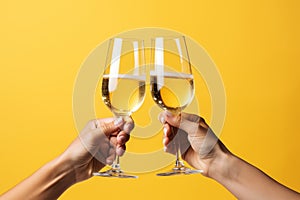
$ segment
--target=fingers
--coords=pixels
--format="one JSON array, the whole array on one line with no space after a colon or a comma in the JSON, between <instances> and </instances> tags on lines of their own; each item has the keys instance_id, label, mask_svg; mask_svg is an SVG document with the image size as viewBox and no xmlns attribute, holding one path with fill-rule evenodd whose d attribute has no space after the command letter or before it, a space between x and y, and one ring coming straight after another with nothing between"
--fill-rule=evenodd
<instances>
[{"instance_id":1,"label":"fingers","mask_svg":"<svg viewBox=\"0 0 300 200\"><path fill-rule=\"evenodd\" d=\"M163 127L163 134L164 132L163 140L163 144L165 148L170 142L172 140L171 135L172 135L171 133L169 124L164 124Z\"/></svg>"},{"instance_id":2,"label":"fingers","mask_svg":"<svg viewBox=\"0 0 300 200\"><path fill-rule=\"evenodd\" d=\"M115 159L116 155L121 156L123 155L126 149L126 145L125 145L128 140L129 140L130 136L126 133L123 130L116 135L114 135L110 138L109 145L108 151L106 150L108 152L106 158L106 164L111 165ZM106 151L104 149L100 151L104 151L102 152Z\"/></svg>"},{"instance_id":3,"label":"fingers","mask_svg":"<svg viewBox=\"0 0 300 200\"><path fill-rule=\"evenodd\" d=\"M134 123L131 117L125 117L127 118L119 117L115 119L113 118L99 119L95 120L94 125L95 123L95 128L101 130L100 133L104 133L108 138L116 137L116 141L114 140L113 139L112 144L121 146L125 144L129 139L130 137L130 133L134 127Z\"/></svg>"},{"instance_id":4,"label":"fingers","mask_svg":"<svg viewBox=\"0 0 300 200\"><path fill-rule=\"evenodd\" d=\"M122 156L124 153L126 149L126 142L130 139L130 135L125 132L126 131L122 131L117 135L116 140L116 144L117 142L116 149L116 154L120 156Z\"/></svg>"},{"instance_id":5,"label":"fingers","mask_svg":"<svg viewBox=\"0 0 300 200\"><path fill-rule=\"evenodd\" d=\"M165 123L167 124L162 125L164 126L163 131L164 132L163 141L164 151L169 153L174 154L176 153L176 151L174 147L174 143L172 141L174 137L174 134L172 134L171 128L169 124Z\"/></svg>"},{"instance_id":6,"label":"fingers","mask_svg":"<svg viewBox=\"0 0 300 200\"><path fill-rule=\"evenodd\" d=\"M130 138L130 133L134 127L134 123L131 117L120 117L110 122L105 119L104 120L100 120L100 128L102 129L106 136L108 136L111 145L115 147L114 150L114 154L121 156L123 155L126 149L126 143ZM109 159L111 159L113 155L112 156L112 152L109 152Z\"/></svg>"},{"instance_id":7,"label":"fingers","mask_svg":"<svg viewBox=\"0 0 300 200\"><path fill-rule=\"evenodd\" d=\"M80 140L84 145L84 146L91 154L94 157L100 162L106 164L111 164L113 161L116 155L122 156L126 149L126 143L130 137L130 133L134 127L134 123L131 117L120 117L118 118L108 118L91 120L83 130L80 134Z\"/></svg>"},{"instance_id":8,"label":"fingers","mask_svg":"<svg viewBox=\"0 0 300 200\"><path fill-rule=\"evenodd\" d=\"M99 119L95 120L95 128L100 130L108 137L110 137L111 134L116 132L120 130L125 123L124 119L121 117L115 119L113 118Z\"/></svg>"},{"instance_id":9,"label":"fingers","mask_svg":"<svg viewBox=\"0 0 300 200\"><path fill-rule=\"evenodd\" d=\"M130 117L120 117L116 118L111 118L99 119L95 120L96 128L98 128L102 130L105 134L105 135L109 137L110 136L117 131L123 130L125 133L130 134L130 133L134 127L134 122L132 118Z\"/></svg>"},{"instance_id":10,"label":"fingers","mask_svg":"<svg viewBox=\"0 0 300 200\"><path fill-rule=\"evenodd\" d=\"M130 117L124 117L125 123L122 128L122 131L119 132L116 138L116 153L118 156L122 156L124 153L126 149L126 144L127 142L130 138L130 132L133 130L134 126L134 122L132 118Z\"/></svg>"},{"instance_id":11,"label":"fingers","mask_svg":"<svg viewBox=\"0 0 300 200\"><path fill-rule=\"evenodd\" d=\"M208 128L208 126L205 122L205 120L197 115L185 113L180 113L179 115L175 115L170 112L166 111L165 111L161 113L160 112L159 119L162 123L167 123L171 125L172 126L179 128L183 130L190 135L194 135L194 134L198 133L199 128L204 130Z\"/></svg>"},{"instance_id":12,"label":"fingers","mask_svg":"<svg viewBox=\"0 0 300 200\"><path fill-rule=\"evenodd\" d=\"M126 147L125 143L128 141L129 137L121 137L119 140L118 136L112 136L109 140L107 137L106 141L108 142L101 142L99 146L99 150L96 153L94 157L96 157L96 159L102 163L106 164L111 165L115 159L116 155L121 156L123 155L126 149ZM123 133L121 135L123 134L128 135L124 133Z\"/></svg>"},{"instance_id":13,"label":"fingers","mask_svg":"<svg viewBox=\"0 0 300 200\"><path fill-rule=\"evenodd\" d=\"M176 135L178 131L179 130L176 130L173 126L172 128L169 124L165 123L163 126L163 130L164 134L163 141L164 146L165 146L169 145L170 141L172 141Z\"/></svg>"},{"instance_id":14,"label":"fingers","mask_svg":"<svg viewBox=\"0 0 300 200\"><path fill-rule=\"evenodd\" d=\"M124 125L122 128L122 129L125 133L130 134L131 130L132 131L134 127L134 122L132 118L130 117L124 117L125 124Z\"/></svg>"},{"instance_id":15,"label":"fingers","mask_svg":"<svg viewBox=\"0 0 300 200\"><path fill-rule=\"evenodd\" d=\"M187 136L187 133L179 129L172 127L168 124L167 123L162 126L164 127L163 130L164 134L163 139L164 151L165 151L169 153L175 154L176 150L176 148L180 148L181 153L185 153L190 146L190 143Z\"/></svg>"},{"instance_id":16,"label":"fingers","mask_svg":"<svg viewBox=\"0 0 300 200\"><path fill-rule=\"evenodd\" d=\"M115 159L116 155L115 150L113 147L111 147L108 152L108 155L106 159L106 164L111 165Z\"/></svg>"},{"instance_id":17,"label":"fingers","mask_svg":"<svg viewBox=\"0 0 300 200\"><path fill-rule=\"evenodd\" d=\"M119 145L123 145L130 139L130 135L125 132L126 131L123 131L119 132L119 133L116 138L117 144Z\"/></svg>"}]
</instances>

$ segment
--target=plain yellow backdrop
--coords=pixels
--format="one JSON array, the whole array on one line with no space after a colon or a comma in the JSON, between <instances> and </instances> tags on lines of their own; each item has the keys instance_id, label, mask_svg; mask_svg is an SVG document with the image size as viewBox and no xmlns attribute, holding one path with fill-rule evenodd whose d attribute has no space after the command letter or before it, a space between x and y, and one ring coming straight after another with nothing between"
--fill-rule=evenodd
<instances>
[{"instance_id":1,"label":"plain yellow backdrop","mask_svg":"<svg viewBox=\"0 0 300 200\"><path fill-rule=\"evenodd\" d=\"M130 0L124 1L120 0L100 1L91 0L83 1L38 1L30 0L26 1L2 0L0 8L0 121L1 126L0 145L0 194L10 188L62 152L77 135L73 120L72 107L72 95L75 78L80 66L91 50L104 40L120 32L132 29L146 27L158 27L176 30L192 37L206 49L217 65L225 85L227 97L227 115L221 138L231 151L258 167L280 182L300 192L300 171L299 146L300 136L298 128L300 116L300 77L299 0L207 1L200 0L170 1L158 0L146 1ZM122 199L235 199L231 194L214 181L198 175L162 178L156 177L154 173L142 174L138 180L123 180L94 178L76 185L69 189L60 199L99 199L103 198Z\"/></svg>"}]
</instances>

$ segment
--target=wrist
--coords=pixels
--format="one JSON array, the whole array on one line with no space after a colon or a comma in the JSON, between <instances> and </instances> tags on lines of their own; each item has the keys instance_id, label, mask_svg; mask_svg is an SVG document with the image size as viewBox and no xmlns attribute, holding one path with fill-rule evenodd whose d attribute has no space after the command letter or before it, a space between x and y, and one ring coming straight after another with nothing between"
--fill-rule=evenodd
<instances>
[{"instance_id":1,"label":"wrist","mask_svg":"<svg viewBox=\"0 0 300 200\"><path fill-rule=\"evenodd\" d=\"M225 146L221 141L219 141L216 146L214 150L215 151L214 154L215 154L213 158L209 163L207 173L207 177L211 178L219 182L220 181L224 179L228 179L231 175L230 174L230 169L233 164L235 157Z\"/></svg>"},{"instance_id":2,"label":"wrist","mask_svg":"<svg viewBox=\"0 0 300 200\"><path fill-rule=\"evenodd\" d=\"M77 138L67 149L64 153L63 153L57 158L58 162L58 163L62 163L64 166L63 168L68 175L73 177L73 184L76 183L83 181L91 177L93 172L98 171L104 166L104 165L99 162L96 161L98 160L94 160L92 155L86 149L82 144L80 140Z\"/></svg>"}]
</instances>

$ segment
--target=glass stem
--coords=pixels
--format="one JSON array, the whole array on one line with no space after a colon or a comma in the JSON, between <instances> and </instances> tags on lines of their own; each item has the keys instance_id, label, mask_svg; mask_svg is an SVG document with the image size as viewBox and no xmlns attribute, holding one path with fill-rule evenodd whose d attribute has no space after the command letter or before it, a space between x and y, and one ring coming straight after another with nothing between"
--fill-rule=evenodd
<instances>
[{"instance_id":1,"label":"glass stem","mask_svg":"<svg viewBox=\"0 0 300 200\"><path fill-rule=\"evenodd\" d=\"M184 167L184 165L181 158L180 144L180 140L179 142L178 138L176 138L176 134L177 128L176 128L172 126L171 125L171 129L173 136L174 134L173 139L173 141L176 153L175 169L179 169L183 167Z\"/></svg>"},{"instance_id":2,"label":"glass stem","mask_svg":"<svg viewBox=\"0 0 300 200\"><path fill-rule=\"evenodd\" d=\"M115 159L111 167L112 167L112 170L119 171L120 172L121 171L120 164L120 160L118 155L116 155ZM115 113L114 114L115 118L123 117L121 118L125 119L126 116L118 115Z\"/></svg>"},{"instance_id":3,"label":"glass stem","mask_svg":"<svg viewBox=\"0 0 300 200\"><path fill-rule=\"evenodd\" d=\"M120 170L119 157L118 155L117 155L114 162L112 166L112 170L119 171Z\"/></svg>"},{"instance_id":4,"label":"glass stem","mask_svg":"<svg viewBox=\"0 0 300 200\"><path fill-rule=\"evenodd\" d=\"M180 157L180 148L179 150L178 146L176 146L177 150L176 151L176 158L175 167L179 167L181 158Z\"/></svg>"}]
</instances>

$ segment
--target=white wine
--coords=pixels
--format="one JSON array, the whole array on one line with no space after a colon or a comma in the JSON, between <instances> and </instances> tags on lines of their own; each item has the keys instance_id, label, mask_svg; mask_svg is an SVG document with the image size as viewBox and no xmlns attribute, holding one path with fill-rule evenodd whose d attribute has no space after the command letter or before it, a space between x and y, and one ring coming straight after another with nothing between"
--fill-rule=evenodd
<instances>
[{"instance_id":1,"label":"white wine","mask_svg":"<svg viewBox=\"0 0 300 200\"><path fill-rule=\"evenodd\" d=\"M179 73L174 73L166 72L162 75L157 75L155 71L151 71L150 75L151 87L151 91L152 97L156 104L162 108L162 109L167 110L174 112L179 112L183 109L190 103L193 98L194 92L194 88L193 77L191 74Z\"/></svg>"},{"instance_id":2,"label":"white wine","mask_svg":"<svg viewBox=\"0 0 300 200\"><path fill-rule=\"evenodd\" d=\"M104 75L102 82L102 98L104 102L111 110L114 114L119 115L131 115L135 111L142 105L145 95L145 76L127 75L122 74L118 74L114 76L108 75Z\"/></svg>"}]
</instances>

